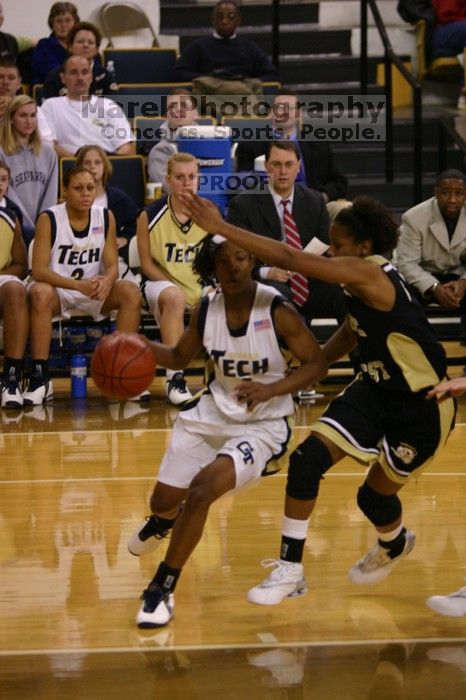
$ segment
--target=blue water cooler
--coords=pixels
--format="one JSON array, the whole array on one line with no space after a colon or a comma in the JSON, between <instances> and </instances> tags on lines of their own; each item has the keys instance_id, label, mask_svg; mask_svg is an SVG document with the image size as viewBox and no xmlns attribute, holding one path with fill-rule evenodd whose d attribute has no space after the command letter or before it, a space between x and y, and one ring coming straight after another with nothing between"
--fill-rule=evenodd
<instances>
[{"instance_id":1,"label":"blue water cooler","mask_svg":"<svg viewBox=\"0 0 466 700\"><path fill-rule=\"evenodd\" d=\"M228 205L228 181L232 171L231 146L232 148L231 128L226 126L213 126L195 125L182 127L178 131L178 150L194 155L198 159L200 177L199 194L212 201L225 213Z\"/></svg>"},{"instance_id":2,"label":"blue water cooler","mask_svg":"<svg viewBox=\"0 0 466 700\"><path fill-rule=\"evenodd\" d=\"M71 391L72 398L82 399L86 397L87 393L87 357L83 354L73 354L70 361Z\"/></svg>"}]
</instances>

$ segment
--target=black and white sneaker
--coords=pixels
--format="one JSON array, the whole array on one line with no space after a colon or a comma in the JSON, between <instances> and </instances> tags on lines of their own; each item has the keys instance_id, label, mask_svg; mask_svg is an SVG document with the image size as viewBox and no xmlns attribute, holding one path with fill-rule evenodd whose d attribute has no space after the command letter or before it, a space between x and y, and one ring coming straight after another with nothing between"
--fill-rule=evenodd
<instances>
[{"instance_id":1,"label":"black and white sneaker","mask_svg":"<svg viewBox=\"0 0 466 700\"><path fill-rule=\"evenodd\" d=\"M173 593L165 592L156 583L151 583L143 592L141 596L143 603L136 617L136 622L139 628L154 628L166 626L173 616L174 612L174 597Z\"/></svg>"},{"instance_id":2,"label":"black and white sneaker","mask_svg":"<svg viewBox=\"0 0 466 700\"><path fill-rule=\"evenodd\" d=\"M183 405L192 398L192 395L188 388L182 372L176 372L166 383L166 394L168 402L173 405Z\"/></svg>"},{"instance_id":3,"label":"black and white sneaker","mask_svg":"<svg viewBox=\"0 0 466 700\"><path fill-rule=\"evenodd\" d=\"M27 389L23 394L23 399L24 405L40 405L45 402L53 400L53 386L50 380L44 380L40 377L33 377L29 381Z\"/></svg>"},{"instance_id":4,"label":"black and white sneaker","mask_svg":"<svg viewBox=\"0 0 466 700\"><path fill-rule=\"evenodd\" d=\"M22 408L23 404L23 398L18 381L14 378L3 382L1 389L1 404L2 408Z\"/></svg>"},{"instance_id":5,"label":"black and white sneaker","mask_svg":"<svg viewBox=\"0 0 466 700\"><path fill-rule=\"evenodd\" d=\"M156 550L160 545L162 540L168 537L170 530L166 529L162 529L156 516L152 514L146 518L144 522L139 525L130 538L127 545L129 552L136 556L142 555Z\"/></svg>"}]
</instances>

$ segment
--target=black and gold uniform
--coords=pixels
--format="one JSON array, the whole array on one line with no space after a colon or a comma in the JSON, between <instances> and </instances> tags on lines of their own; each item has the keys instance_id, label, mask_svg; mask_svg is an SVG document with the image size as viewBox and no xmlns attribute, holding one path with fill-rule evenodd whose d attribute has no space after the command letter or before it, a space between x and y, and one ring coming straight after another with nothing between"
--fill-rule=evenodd
<instances>
[{"instance_id":1,"label":"black and gold uniform","mask_svg":"<svg viewBox=\"0 0 466 700\"><path fill-rule=\"evenodd\" d=\"M445 378L447 362L444 349L437 340L421 306L411 295L399 272L382 256L370 256L370 260L380 265L392 282L396 291L395 303L391 311L381 311L369 306L346 291L350 326L358 338L361 370L355 380L331 404L313 428L315 432L325 435L350 455L366 463L379 460L391 480L403 483L413 470L425 465L445 442L453 426L455 409L453 399L439 405L425 398L426 390Z\"/></svg>"}]
</instances>

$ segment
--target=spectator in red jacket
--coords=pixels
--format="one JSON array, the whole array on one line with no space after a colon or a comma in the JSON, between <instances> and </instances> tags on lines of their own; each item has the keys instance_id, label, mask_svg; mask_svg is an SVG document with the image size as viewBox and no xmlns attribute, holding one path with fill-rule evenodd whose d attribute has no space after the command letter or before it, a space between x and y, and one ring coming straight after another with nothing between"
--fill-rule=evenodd
<instances>
[{"instance_id":1,"label":"spectator in red jacket","mask_svg":"<svg viewBox=\"0 0 466 700\"><path fill-rule=\"evenodd\" d=\"M464 50L466 46L466 2L463 0L433 0L432 3L435 13L435 24L433 28L431 40L431 59L446 56L458 56L459 60L463 63ZM458 103L458 108L465 108L466 104L463 81L460 95Z\"/></svg>"}]
</instances>

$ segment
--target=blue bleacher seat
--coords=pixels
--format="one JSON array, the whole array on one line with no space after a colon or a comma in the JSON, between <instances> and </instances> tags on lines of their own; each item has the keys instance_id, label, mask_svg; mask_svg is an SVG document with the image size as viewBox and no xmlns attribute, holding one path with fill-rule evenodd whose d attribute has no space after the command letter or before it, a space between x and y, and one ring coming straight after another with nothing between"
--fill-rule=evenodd
<instances>
[{"instance_id":1,"label":"blue bleacher seat","mask_svg":"<svg viewBox=\"0 0 466 700\"><path fill-rule=\"evenodd\" d=\"M175 64L177 56L175 49L148 48L144 49L129 49L124 48L116 49L112 49L106 48L103 53L104 57L104 64L108 61L113 61L117 80L118 83L151 83L170 82L171 76L171 72Z\"/></svg>"}]
</instances>

